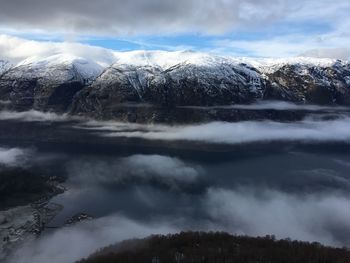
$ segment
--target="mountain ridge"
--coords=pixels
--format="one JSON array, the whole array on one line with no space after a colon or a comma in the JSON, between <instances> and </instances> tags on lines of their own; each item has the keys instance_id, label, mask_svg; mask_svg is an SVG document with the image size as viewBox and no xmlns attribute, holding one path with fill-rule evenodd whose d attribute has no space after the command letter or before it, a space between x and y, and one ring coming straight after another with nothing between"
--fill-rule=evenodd
<instances>
[{"instance_id":1,"label":"mountain ridge","mask_svg":"<svg viewBox=\"0 0 350 263\"><path fill-rule=\"evenodd\" d=\"M116 61L108 66L99 62L67 54L58 54L44 58L29 58L11 67L5 62L0 63L0 96L2 100L11 102L6 105L11 110L27 110L32 109L92 116L98 118L139 121L139 116L152 108L154 109L142 117L143 121L167 121L167 117L176 107L191 106L216 106L253 103L268 100L275 100L291 102L299 104L333 105L350 106L350 63L346 61L297 57L284 59L275 59L222 57L203 53L178 51L174 52L158 51L132 51L130 52L115 52ZM145 105L145 103L153 107L137 107L125 107L125 105ZM159 111L163 117L158 119Z\"/></svg>"}]
</instances>

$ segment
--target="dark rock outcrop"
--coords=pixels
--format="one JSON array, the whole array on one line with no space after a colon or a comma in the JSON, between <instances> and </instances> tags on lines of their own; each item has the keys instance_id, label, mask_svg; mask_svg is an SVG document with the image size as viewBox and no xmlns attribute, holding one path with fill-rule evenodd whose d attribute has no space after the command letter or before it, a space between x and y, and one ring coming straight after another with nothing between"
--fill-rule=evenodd
<instances>
[{"instance_id":1,"label":"dark rock outcrop","mask_svg":"<svg viewBox=\"0 0 350 263\"><path fill-rule=\"evenodd\" d=\"M284 100L301 103L324 104L350 105L350 64L348 64L338 61L331 66L326 67L301 65L286 65L267 75L267 77L269 84L265 93L264 99Z\"/></svg>"}]
</instances>

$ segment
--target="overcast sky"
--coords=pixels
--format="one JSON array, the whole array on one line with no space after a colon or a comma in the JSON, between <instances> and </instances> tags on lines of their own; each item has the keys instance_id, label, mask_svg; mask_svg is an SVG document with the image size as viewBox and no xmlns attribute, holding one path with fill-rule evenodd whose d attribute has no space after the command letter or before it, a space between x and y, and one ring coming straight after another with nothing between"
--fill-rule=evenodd
<instances>
[{"instance_id":1,"label":"overcast sky","mask_svg":"<svg viewBox=\"0 0 350 263\"><path fill-rule=\"evenodd\" d=\"M213 0L209 1L197 0L96 0L10 0L1 0L0 15L0 50L9 45L14 36L26 40L65 42L78 42L118 50L152 49L171 50L179 50L186 49L242 56L277 57L302 55L348 59L350 54L350 0L306 0L302 1L288 0Z\"/></svg>"}]
</instances>

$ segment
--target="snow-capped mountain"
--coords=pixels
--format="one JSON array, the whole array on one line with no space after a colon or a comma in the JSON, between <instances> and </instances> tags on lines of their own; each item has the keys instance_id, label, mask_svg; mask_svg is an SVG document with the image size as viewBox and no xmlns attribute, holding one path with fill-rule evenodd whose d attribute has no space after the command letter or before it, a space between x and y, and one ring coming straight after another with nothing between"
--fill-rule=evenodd
<instances>
[{"instance_id":1,"label":"snow-capped mountain","mask_svg":"<svg viewBox=\"0 0 350 263\"><path fill-rule=\"evenodd\" d=\"M98 62L74 56L61 54L43 58L29 58L12 67L7 67L0 76L0 95L3 100L9 100L14 109L28 109L32 108L42 110L69 111L75 114L84 114L110 118L131 115L135 115L135 106L146 105L159 108L163 111L185 106L204 106L244 104L262 100L280 100L301 103L340 105L350 105L350 62L327 59L298 58L278 59L260 59L223 57L194 52L133 51L131 52L114 52L114 63L107 67Z\"/></svg>"}]
</instances>

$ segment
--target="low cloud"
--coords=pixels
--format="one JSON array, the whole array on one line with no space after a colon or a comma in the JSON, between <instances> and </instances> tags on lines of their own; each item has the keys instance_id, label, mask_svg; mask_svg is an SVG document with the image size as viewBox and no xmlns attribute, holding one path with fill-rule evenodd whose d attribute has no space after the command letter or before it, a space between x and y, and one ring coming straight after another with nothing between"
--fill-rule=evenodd
<instances>
[{"instance_id":1,"label":"low cloud","mask_svg":"<svg viewBox=\"0 0 350 263\"><path fill-rule=\"evenodd\" d=\"M243 188L226 190L219 188L210 188L207 193L200 198L196 204L190 207L182 208L182 219L177 215L169 214L165 217L154 217L150 220L144 219L136 220L128 218L119 214L104 217L85 222L69 227L65 227L53 232L44 233L39 239L29 241L14 253L9 261L10 263L35 262L39 263L50 262L54 263L73 262L87 256L102 247L130 238L141 238L153 234L165 234L177 232L188 229L199 230L227 231L231 233L255 236L261 235L272 234L279 238L289 238L307 241L316 241L331 245L342 246L349 243L350 224L348 219L350 215L348 207L350 200L348 196L340 195L335 192L322 195L315 194L295 195L268 189ZM192 219L193 214L189 213L191 209L200 213L198 217Z\"/></svg>"},{"instance_id":2,"label":"low cloud","mask_svg":"<svg viewBox=\"0 0 350 263\"><path fill-rule=\"evenodd\" d=\"M326 106L307 104L296 104L284 101L261 101L253 104L239 104L224 106L213 106L209 107L193 106L183 106L182 108L206 109L233 109L256 110L273 110L282 111L286 110L301 111L322 111L333 112L337 113L339 110L348 111L350 112L350 107L334 106Z\"/></svg>"},{"instance_id":3,"label":"low cloud","mask_svg":"<svg viewBox=\"0 0 350 263\"><path fill-rule=\"evenodd\" d=\"M127 239L134 238L142 238L154 234L164 234L176 232L176 228L172 226L170 222L166 222L143 223L126 218L120 215L112 215L76 225L71 227L66 227L58 230L52 233L48 233L41 236L40 239L30 240L25 244L9 259L9 263L25 263L29 262L44 263L50 262L53 263L74 262L87 256L95 251L99 248Z\"/></svg>"},{"instance_id":4,"label":"low cloud","mask_svg":"<svg viewBox=\"0 0 350 263\"><path fill-rule=\"evenodd\" d=\"M5 106L10 104L11 102L12 101L4 100L0 100L0 105L5 105Z\"/></svg>"},{"instance_id":5,"label":"low cloud","mask_svg":"<svg viewBox=\"0 0 350 263\"><path fill-rule=\"evenodd\" d=\"M246 121L233 123L221 122L213 122L205 124L177 126L153 125L144 125L138 124L129 126L125 124L111 122L98 124L97 122L87 123L80 127L100 132L100 136L135 138L140 138L150 140L175 141L180 140L205 142L209 143L230 144L276 141L327 142L325 141L340 142L346 142L350 141L350 135L349 131L350 127L350 118L346 117L339 117L335 119L310 118L310 117L304 120L293 122L257 121Z\"/></svg>"},{"instance_id":6,"label":"low cloud","mask_svg":"<svg viewBox=\"0 0 350 263\"><path fill-rule=\"evenodd\" d=\"M326 244L341 246L350 244L349 177L347 171L349 164L347 154L330 152L320 154L314 152L309 155L301 153L270 152L267 145L263 151L251 158L239 158L247 152L229 153L210 153L215 161L208 162L200 156L195 156L202 160L192 163L172 156L139 154L124 157L122 150L118 156L83 152L77 157L75 153L56 160L56 164L68 168L69 177L67 183L69 190L56 198L53 202L63 201L65 207L58 217L63 216L56 222L62 222L73 214L82 211L96 215L97 219L52 231L45 232L37 239L28 241L12 255L10 263L35 262L39 263L50 262L54 263L71 262L87 256L99 248L125 239L159 233L165 234L188 229L195 230L221 230L239 234L256 235L274 234L279 238L290 238L311 241L318 241ZM233 123L217 122L205 124L181 126L156 125L90 121L75 123L77 129L89 129L102 136L142 138L152 140L182 140L202 142L231 144L282 140L322 142L329 141L350 141L350 120L347 116L336 119L309 118L302 121L294 122L254 121ZM16 148L0 148L0 164L19 164L26 158L25 150ZM63 120L59 117L40 113L15 115L11 112L12 119L31 121ZM282 104L253 106L265 108L273 106L282 109L295 106ZM184 189L187 184L200 188L200 191ZM113 185L123 186L116 191ZM167 191L171 188L179 191ZM298 158L291 157L298 154Z\"/></svg>"},{"instance_id":7,"label":"low cloud","mask_svg":"<svg viewBox=\"0 0 350 263\"><path fill-rule=\"evenodd\" d=\"M200 167L193 167L190 165L185 163L179 159L166 156L156 155L133 155L128 157L114 159L96 160L96 159L92 161L88 159L75 161L68 165L69 174L72 182L80 185L88 184L93 185L98 184L111 185L115 184L116 185L124 184L128 182L150 183L151 182L161 184L171 188L181 188L186 185L195 183L201 171Z\"/></svg>"},{"instance_id":8,"label":"low cloud","mask_svg":"<svg viewBox=\"0 0 350 263\"><path fill-rule=\"evenodd\" d=\"M59 122L73 120L77 120L80 118L76 117L68 116L67 114L63 114L61 115L51 112L43 112L34 110L30 110L30 111L19 112L9 111L0 111L0 120L16 120L28 122L45 122L50 121Z\"/></svg>"},{"instance_id":9,"label":"low cloud","mask_svg":"<svg viewBox=\"0 0 350 263\"><path fill-rule=\"evenodd\" d=\"M197 165L174 157L158 155L134 155L118 157L110 155L71 155L56 162L64 167L67 161L69 177L66 183L69 190L51 200L64 205L62 212L51 222L53 226L59 225L72 215L83 211L97 218L90 221L82 222L73 226L45 232L37 239L28 241L12 255L10 263L35 262L39 263L50 262L54 263L71 262L86 257L101 247L126 239L154 234L164 234L188 230L217 230L254 236L272 234L278 237L320 242L330 245L342 246L350 244L350 213L349 178L347 170L349 164L347 155L334 156L335 160L331 160L332 151L329 155L314 153L309 156L303 153L283 154L270 153L267 146L266 153L250 159L239 159L235 154L228 159L208 163L204 160ZM137 129L148 127L159 132L168 132L169 126L146 126L138 124L129 125L118 123L118 129ZM207 179L206 183L200 191L187 191L181 187L187 184L198 186ZM115 123L109 122L108 129L113 129ZM231 154L226 152L214 158ZM290 155L300 155L296 160ZM168 186L158 188L159 183ZM291 186L298 190L287 190ZM179 191L168 191L172 187ZM122 185L118 190L114 185ZM215 138L222 136L219 132ZM264 170L266 166L272 168Z\"/></svg>"},{"instance_id":10,"label":"low cloud","mask_svg":"<svg viewBox=\"0 0 350 263\"><path fill-rule=\"evenodd\" d=\"M32 153L30 150L28 150L17 148L6 148L0 147L0 165L11 167L17 166L21 166L25 165L28 161L29 158Z\"/></svg>"},{"instance_id":11,"label":"low cloud","mask_svg":"<svg viewBox=\"0 0 350 263\"><path fill-rule=\"evenodd\" d=\"M208 191L207 198L205 202L206 209L214 222L224 229L240 234L251 235L262 235L273 234L280 238L289 238L308 241L317 241L325 244L341 246L345 244L350 244L350 223L348 219L350 216L350 211L348 208L350 201L349 196L341 195L337 193L328 193L324 195L311 194L298 195L294 195L267 189L244 189L229 190L212 188Z\"/></svg>"}]
</instances>

